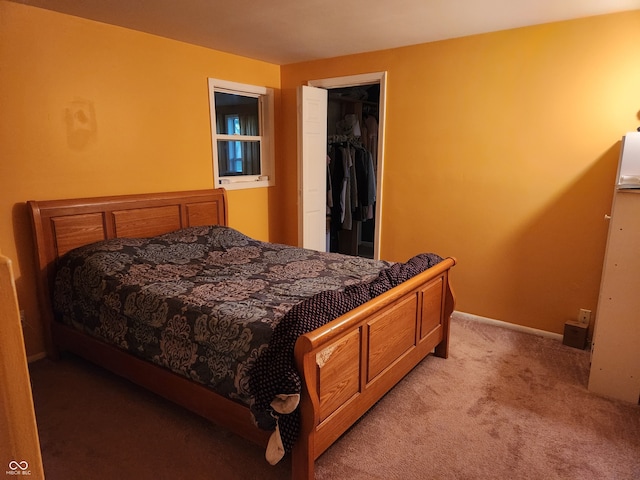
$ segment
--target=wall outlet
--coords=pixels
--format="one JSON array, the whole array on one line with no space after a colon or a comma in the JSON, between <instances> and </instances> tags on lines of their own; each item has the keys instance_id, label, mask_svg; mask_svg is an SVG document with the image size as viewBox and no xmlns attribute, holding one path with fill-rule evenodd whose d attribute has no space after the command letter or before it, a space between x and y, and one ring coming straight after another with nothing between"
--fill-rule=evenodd
<instances>
[{"instance_id":1,"label":"wall outlet","mask_svg":"<svg viewBox=\"0 0 640 480\"><path fill-rule=\"evenodd\" d=\"M579 312L578 318L578 322L581 324L587 325L590 323L591 315L591 310L584 309L580 309Z\"/></svg>"},{"instance_id":2,"label":"wall outlet","mask_svg":"<svg viewBox=\"0 0 640 480\"><path fill-rule=\"evenodd\" d=\"M25 323L26 315L24 310L20 310L19 312L20 316L20 321L23 327L24 327Z\"/></svg>"}]
</instances>

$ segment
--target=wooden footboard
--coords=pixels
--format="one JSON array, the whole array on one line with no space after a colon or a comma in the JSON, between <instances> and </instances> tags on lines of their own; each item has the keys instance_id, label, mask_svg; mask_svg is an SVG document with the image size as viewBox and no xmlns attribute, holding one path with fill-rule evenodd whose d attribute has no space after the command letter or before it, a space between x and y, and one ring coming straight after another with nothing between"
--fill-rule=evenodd
<instances>
[{"instance_id":1,"label":"wooden footboard","mask_svg":"<svg viewBox=\"0 0 640 480\"><path fill-rule=\"evenodd\" d=\"M432 352L445 359L448 355L449 320L454 307L454 301L448 278L449 269L456 264L454 259L448 258L432 268L326 325L299 338L295 350L296 364L304 379L303 395L300 403L302 424L300 436L294 449L292 463L294 479L314 479L314 461L372 406L426 356Z\"/></svg>"},{"instance_id":2,"label":"wooden footboard","mask_svg":"<svg viewBox=\"0 0 640 480\"><path fill-rule=\"evenodd\" d=\"M313 479L314 461L374 404L430 352L446 358L448 354L449 319L454 307L453 295L449 285L449 269L455 265L455 259L448 258L433 267L320 328L299 338L295 351L296 364L303 377L303 391L300 405L302 430L292 456L293 479ZM254 427L248 409L221 396L202 386L54 321L50 298L51 287L56 259L71 249L100 240L128 236L151 236L190 226L209 224L227 224L226 196L223 189L37 202L28 202L33 223L41 307L49 355L55 355L58 349L71 351L126 378L255 442L266 446L268 434Z\"/></svg>"}]
</instances>

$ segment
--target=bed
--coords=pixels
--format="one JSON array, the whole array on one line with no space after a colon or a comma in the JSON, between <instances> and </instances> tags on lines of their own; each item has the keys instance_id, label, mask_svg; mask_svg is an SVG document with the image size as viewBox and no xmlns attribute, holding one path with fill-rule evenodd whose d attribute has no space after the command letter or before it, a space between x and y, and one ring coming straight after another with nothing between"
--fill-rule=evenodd
<instances>
[{"instance_id":1,"label":"bed","mask_svg":"<svg viewBox=\"0 0 640 480\"><path fill-rule=\"evenodd\" d=\"M64 323L55 318L53 302L58 264L78 251L115 241L118 249L124 244L138 245L141 239L205 235L220 238L233 237L233 242L248 243L241 234L227 228L227 201L224 189L205 190L48 201L28 201L32 219L38 272L38 288L48 354L54 358L62 351L72 352L116 373L266 448L267 452L291 453L292 479L314 479L314 461L421 360L431 353L447 358L449 345L449 319L454 307L454 299L449 283L449 271L456 264L453 258L439 259L403 276L370 299L364 300L317 328L300 330L287 344L293 354L291 360L300 391L293 409L280 416L281 427L294 418L295 441L290 448L282 446L273 431L258 428L247 404L216 392L209 385L162 365L149 361L113 342L104 341L88 330L75 328L72 322ZM310 302L292 302L280 323L285 325L293 312L308 315L326 307L320 304L304 309ZM300 249L272 244L264 244L271 258L290 248L297 254L312 255ZM409 264L382 264L375 266L395 273ZM329 303L349 288L343 286L326 293ZM368 271L367 284L376 275ZM353 269L366 268L356 262ZM257 360L270 357L265 353Z\"/></svg>"}]
</instances>

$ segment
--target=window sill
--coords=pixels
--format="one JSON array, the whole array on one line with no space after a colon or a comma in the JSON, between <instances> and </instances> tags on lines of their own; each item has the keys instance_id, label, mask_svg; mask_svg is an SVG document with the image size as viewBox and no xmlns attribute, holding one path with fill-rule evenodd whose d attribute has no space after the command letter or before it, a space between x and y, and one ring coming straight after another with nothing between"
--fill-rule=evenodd
<instances>
[{"instance_id":1,"label":"window sill","mask_svg":"<svg viewBox=\"0 0 640 480\"><path fill-rule=\"evenodd\" d=\"M270 187L275 185L274 181L270 179L265 180L249 181L229 181L225 182L225 179L222 179L222 182L218 181L217 186L226 190L237 190L257 188L261 188Z\"/></svg>"}]
</instances>

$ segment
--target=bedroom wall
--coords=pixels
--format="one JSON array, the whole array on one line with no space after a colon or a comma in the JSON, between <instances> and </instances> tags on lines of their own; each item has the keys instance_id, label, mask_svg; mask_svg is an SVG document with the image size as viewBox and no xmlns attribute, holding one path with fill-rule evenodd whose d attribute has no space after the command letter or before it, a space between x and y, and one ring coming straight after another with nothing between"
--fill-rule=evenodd
<instances>
[{"instance_id":1,"label":"bedroom wall","mask_svg":"<svg viewBox=\"0 0 640 480\"><path fill-rule=\"evenodd\" d=\"M30 225L24 202L31 199L48 199L209 188L213 186L207 76L279 89L281 67L124 29L10 2L0 1L0 208L0 248L13 262L20 304L26 313L25 340L28 354L32 356L43 352L40 321L36 303ZM268 240L272 237L270 217L274 209L272 189L228 192L230 225L258 238ZM279 97L276 93L276 122L279 114Z\"/></svg>"},{"instance_id":2,"label":"bedroom wall","mask_svg":"<svg viewBox=\"0 0 640 480\"><path fill-rule=\"evenodd\" d=\"M307 80L381 71L388 71L387 112L381 257L392 260L404 260L421 251L432 251L459 259L453 274L457 310L561 334L565 321L576 318L580 307L592 310L595 314L608 225L603 216L609 212L621 136L640 125L640 64L637 60L640 41L640 11L635 11L474 36L398 49L283 66L282 71L282 104L285 130L295 131L296 87ZM283 153L289 166L286 217L295 218L295 178L296 144L288 142ZM284 225L287 241L295 242L296 224Z\"/></svg>"},{"instance_id":3,"label":"bedroom wall","mask_svg":"<svg viewBox=\"0 0 640 480\"><path fill-rule=\"evenodd\" d=\"M453 274L458 310L558 333L580 307L595 311L607 229L603 216L609 211L621 135L640 124L640 67L635 60L640 39L640 11L590 18L282 67L48 11L0 0L0 249L13 260L20 303L27 316L25 339L29 356L44 351L34 289L31 233L24 202L28 200L212 187L207 76L276 87L276 124L277 188L230 193L230 225L259 238L296 244L296 119L295 88L306 80L386 70L388 74L385 191L382 257L400 261L420 251L430 250L459 258ZM67 121L68 112L88 115L82 125Z\"/></svg>"}]
</instances>

